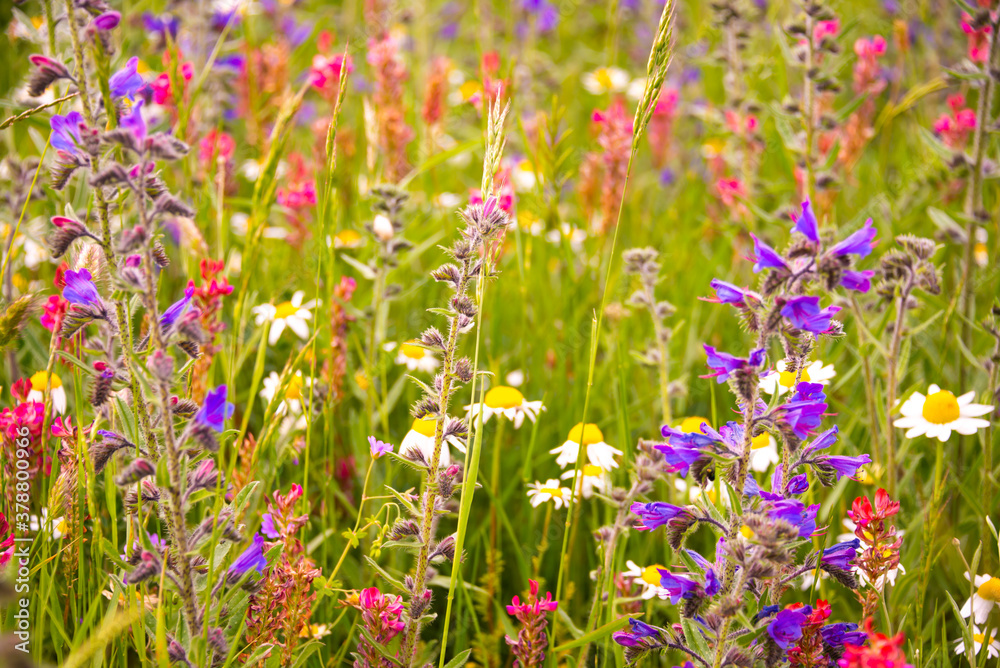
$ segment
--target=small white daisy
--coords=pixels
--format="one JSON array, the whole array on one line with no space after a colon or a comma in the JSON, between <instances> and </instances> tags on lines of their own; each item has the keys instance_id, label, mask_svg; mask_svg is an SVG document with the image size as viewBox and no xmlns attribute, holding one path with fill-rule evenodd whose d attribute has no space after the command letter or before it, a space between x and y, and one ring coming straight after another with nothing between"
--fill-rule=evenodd
<instances>
[{"instance_id":1,"label":"small white daisy","mask_svg":"<svg viewBox=\"0 0 1000 668\"><path fill-rule=\"evenodd\" d=\"M788 392L795 384L797 373L787 370L787 364L785 360L781 360L776 365L775 370L760 378L759 387L772 396L776 392L780 396ZM825 386L837 375L833 365L826 365L821 361L817 360L801 371L800 382L818 383Z\"/></svg>"},{"instance_id":2,"label":"small white daisy","mask_svg":"<svg viewBox=\"0 0 1000 668\"><path fill-rule=\"evenodd\" d=\"M995 629L981 629L974 624L972 628L974 649L974 654L978 655L983 646L987 645L988 658L993 658L1000 657L1000 642L997 641L997 633ZM960 638L952 642L955 644L955 653L959 655L966 653L964 638Z\"/></svg>"},{"instance_id":3,"label":"small white daisy","mask_svg":"<svg viewBox=\"0 0 1000 668\"><path fill-rule=\"evenodd\" d=\"M309 326L307 321L313 318L310 311L316 304L315 300L303 304L304 292L298 291L293 294L291 300L278 305L264 304L255 307L251 310L256 316L255 321L258 326L262 325L266 322L271 322L268 340L269 345L275 345L286 327L290 329L301 339L306 340L309 335Z\"/></svg>"},{"instance_id":4,"label":"small white daisy","mask_svg":"<svg viewBox=\"0 0 1000 668\"><path fill-rule=\"evenodd\" d=\"M614 67L600 67L591 72L585 73L582 78L582 83L585 89L592 94L599 95L610 93L619 93L625 91L629 85L630 81L629 75L624 70Z\"/></svg>"},{"instance_id":5,"label":"small white daisy","mask_svg":"<svg viewBox=\"0 0 1000 668\"><path fill-rule=\"evenodd\" d=\"M427 462L431 461L433 455L437 420L417 418L413 422L411 429L406 435L400 445L399 452L403 456L414 450L419 450ZM451 462L450 449L447 444L442 444L439 462L439 466L448 466Z\"/></svg>"},{"instance_id":6,"label":"small white daisy","mask_svg":"<svg viewBox=\"0 0 1000 668\"><path fill-rule=\"evenodd\" d=\"M893 426L909 430L905 433L906 438L914 438L924 435L928 438L937 438L943 442L949 439L953 430L963 435L972 435L979 429L989 427L989 420L979 418L993 411L993 406L972 403L976 392L969 392L958 397L948 390L943 390L933 384L929 386L927 397L916 391L900 407L901 418L894 421Z\"/></svg>"},{"instance_id":7,"label":"small white daisy","mask_svg":"<svg viewBox=\"0 0 1000 668\"><path fill-rule=\"evenodd\" d=\"M343 229L337 233L333 239L333 245L335 249L355 248L363 244L363 239L360 233L352 229Z\"/></svg>"},{"instance_id":8,"label":"small white daisy","mask_svg":"<svg viewBox=\"0 0 1000 668\"><path fill-rule=\"evenodd\" d=\"M65 389L59 376L53 374L49 374L43 370L32 375L30 379L31 389L28 395L28 401L42 402L47 384L48 386L52 409L57 414L61 414L65 413L67 405L67 399ZM48 377L48 383L45 381Z\"/></svg>"},{"instance_id":9,"label":"small white daisy","mask_svg":"<svg viewBox=\"0 0 1000 668\"><path fill-rule=\"evenodd\" d=\"M512 421L515 429L520 428L526 416L534 423L539 412L545 409L541 401L527 401L521 392L513 387L500 385L487 390L483 402L465 406L465 410L470 413L471 424L478 424L478 415L481 410L484 424L492 415L501 415Z\"/></svg>"},{"instance_id":10,"label":"small white daisy","mask_svg":"<svg viewBox=\"0 0 1000 668\"><path fill-rule=\"evenodd\" d=\"M535 172L532 164L528 159L523 159L514 164L511 170L511 179L517 191L522 192L528 191L535 187L537 180Z\"/></svg>"},{"instance_id":11,"label":"small white daisy","mask_svg":"<svg viewBox=\"0 0 1000 668\"><path fill-rule=\"evenodd\" d=\"M622 572L622 576L626 578L630 578L642 587L641 598L647 600L657 597L664 600L669 598L669 592L660 585L662 578L658 570L667 568L660 564L655 564L645 567L640 566L633 561L629 560L626 563L628 570Z\"/></svg>"},{"instance_id":12,"label":"small white daisy","mask_svg":"<svg viewBox=\"0 0 1000 668\"><path fill-rule=\"evenodd\" d=\"M549 479L544 483L537 481L528 485L529 488L527 494L532 506L536 507L548 501L552 501L557 509L569 504L571 496L571 490L560 486L560 481L556 479Z\"/></svg>"},{"instance_id":13,"label":"small white daisy","mask_svg":"<svg viewBox=\"0 0 1000 668\"><path fill-rule=\"evenodd\" d=\"M577 462L581 441L586 450L587 456L591 464L598 466L606 470L617 468L618 464L613 457L624 453L605 442L603 434L596 424L589 423L584 427L583 423L579 423L570 430L567 440L560 446L549 451L552 454L558 454L556 462L560 467L564 468Z\"/></svg>"},{"instance_id":14,"label":"small white daisy","mask_svg":"<svg viewBox=\"0 0 1000 668\"><path fill-rule=\"evenodd\" d=\"M985 574L975 576L973 583L977 588L970 599L966 601L961 610L962 617L967 618L973 613L975 623L980 624L984 623L993 609L1000 601L1000 578ZM968 581L971 575L966 571L965 576Z\"/></svg>"},{"instance_id":15,"label":"small white daisy","mask_svg":"<svg viewBox=\"0 0 1000 668\"><path fill-rule=\"evenodd\" d=\"M301 638L310 638L318 640L322 639L327 636L332 632L332 627L328 624L309 624L301 629L299 636Z\"/></svg>"},{"instance_id":16,"label":"small white daisy","mask_svg":"<svg viewBox=\"0 0 1000 668\"><path fill-rule=\"evenodd\" d=\"M399 351L395 359L396 364L406 365L408 371L421 371L433 374L439 366L439 362L436 356L430 351L422 347L417 340L412 339L399 345ZM385 345L385 350L390 351L396 347L396 343L390 343Z\"/></svg>"},{"instance_id":17,"label":"small white daisy","mask_svg":"<svg viewBox=\"0 0 1000 668\"><path fill-rule=\"evenodd\" d=\"M282 398L276 409L275 415L279 416L283 415L290 410L293 414L298 415L303 411L303 400L302 387L311 387L311 379L303 378L301 372L297 371L289 380ZM266 405L270 403L281 386L281 377L273 370L268 377L263 380L264 387L259 394L264 400Z\"/></svg>"},{"instance_id":18,"label":"small white daisy","mask_svg":"<svg viewBox=\"0 0 1000 668\"><path fill-rule=\"evenodd\" d=\"M607 471L598 466L591 464L586 464L580 468L579 494L585 499L591 498L595 491L599 493L604 493L610 486L610 479ZM577 472L573 469L566 471L560 476L562 480L575 480ZM577 482L573 481L573 489L577 489Z\"/></svg>"},{"instance_id":19,"label":"small white daisy","mask_svg":"<svg viewBox=\"0 0 1000 668\"><path fill-rule=\"evenodd\" d=\"M766 472L773 465L777 464L780 460L776 439L769 433L765 432L752 438L750 468L756 472Z\"/></svg>"}]
</instances>

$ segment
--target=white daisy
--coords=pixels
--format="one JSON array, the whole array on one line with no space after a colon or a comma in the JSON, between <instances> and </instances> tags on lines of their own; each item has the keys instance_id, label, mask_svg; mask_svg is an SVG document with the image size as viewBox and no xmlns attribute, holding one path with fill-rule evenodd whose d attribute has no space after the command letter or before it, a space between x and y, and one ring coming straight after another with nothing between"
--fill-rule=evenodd
<instances>
[{"instance_id":1,"label":"white daisy","mask_svg":"<svg viewBox=\"0 0 1000 668\"><path fill-rule=\"evenodd\" d=\"M592 497L595 491L599 493L604 493L610 486L610 479L607 471L598 466L592 464L588 464L581 467L580 472L579 493L584 499L588 499ZM561 475L561 480L575 480L577 471L574 469L569 469ZM573 489L577 489L577 482L573 481Z\"/></svg>"},{"instance_id":2,"label":"white daisy","mask_svg":"<svg viewBox=\"0 0 1000 668\"><path fill-rule=\"evenodd\" d=\"M753 471L760 472L765 472L773 465L777 464L780 460L776 441L770 433L765 432L752 438L750 467Z\"/></svg>"},{"instance_id":3,"label":"white daisy","mask_svg":"<svg viewBox=\"0 0 1000 668\"><path fill-rule=\"evenodd\" d=\"M629 560L625 563L629 570L624 571L621 575L626 578L630 578L642 587L641 598L647 600L657 597L664 600L669 598L669 592L660 585L661 580L660 569L666 569L666 567L660 564L655 564L645 567L641 567L633 561Z\"/></svg>"},{"instance_id":4,"label":"white daisy","mask_svg":"<svg viewBox=\"0 0 1000 668\"><path fill-rule=\"evenodd\" d=\"M57 414L62 414L66 411L67 403L66 393L61 380L56 374L48 374L44 369L32 375L30 379L31 389L28 395L28 401L42 402L47 384L48 386L52 409ZM45 382L48 377L48 383Z\"/></svg>"},{"instance_id":5,"label":"white daisy","mask_svg":"<svg viewBox=\"0 0 1000 668\"><path fill-rule=\"evenodd\" d=\"M258 326L262 325L266 322L271 322L268 340L269 345L275 345L286 327L290 329L301 339L306 340L309 335L309 326L307 321L312 317L309 309L313 308L316 304L315 299L303 304L304 292L298 291L293 294L291 301L285 302L276 306L272 304L262 304L251 309L256 316L255 321Z\"/></svg>"},{"instance_id":6,"label":"white daisy","mask_svg":"<svg viewBox=\"0 0 1000 668\"><path fill-rule=\"evenodd\" d=\"M513 387L500 385L487 390L483 402L465 406L466 411L470 413L472 424L478 424L478 415L481 410L484 424L492 415L501 415L512 421L515 428L520 428L527 416L533 423L539 412L545 409L541 401L527 401L521 392Z\"/></svg>"},{"instance_id":7,"label":"white daisy","mask_svg":"<svg viewBox=\"0 0 1000 668\"><path fill-rule=\"evenodd\" d=\"M525 375L523 371L519 369L508 372L505 378L506 382L509 386L517 388L521 386L525 379Z\"/></svg>"},{"instance_id":8,"label":"white daisy","mask_svg":"<svg viewBox=\"0 0 1000 668\"><path fill-rule=\"evenodd\" d=\"M973 636L974 652L977 656L984 645L987 645L988 658L993 658L1000 657L1000 642L997 641L997 633L995 629L981 629L974 624L972 628ZM966 653L964 638L960 638L952 642L955 644L955 653L959 655Z\"/></svg>"},{"instance_id":9,"label":"white daisy","mask_svg":"<svg viewBox=\"0 0 1000 668\"><path fill-rule=\"evenodd\" d=\"M360 233L352 229L343 229L336 234L333 240L333 247L339 249L359 247L363 243L363 239Z\"/></svg>"},{"instance_id":10,"label":"white daisy","mask_svg":"<svg viewBox=\"0 0 1000 668\"><path fill-rule=\"evenodd\" d=\"M551 500L557 509L569 504L571 496L571 490L560 486L560 481L556 479L549 479L544 483L537 481L528 485L529 489L527 495L533 507L537 507L543 503Z\"/></svg>"},{"instance_id":11,"label":"white daisy","mask_svg":"<svg viewBox=\"0 0 1000 668\"><path fill-rule=\"evenodd\" d=\"M972 435L979 429L989 427L989 420L979 418L993 411L993 406L972 403L976 392L969 392L958 397L948 390L941 390L937 385L931 384L926 397L919 392L915 392L900 407L901 418L894 421L893 426L909 430L905 433L906 438L914 438L924 435L928 438L937 438L943 442L949 439L953 430L963 435Z\"/></svg>"},{"instance_id":12,"label":"white daisy","mask_svg":"<svg viewBox=\"0 0 1000 668\"><path fill-rule=\"evenodd\" d=\"M299 636L301 638L310 638L319 640L329 635L332 631L332 627L328 624L309 624L301 629Z\"/></svg>"},{"instance_id":13,"label":"white daisy","mask_svg":"<svg viewBox=\"0 0 1000 668\"><path fill-rule=\"evenodd\" d=\"M581 436L590 463L606 470L617 468L618 464L613 457L624 453L604 442L603 434L596 424L589 423L584 427L583 423L579 423L570 430L567 440L560 446L549 451L552 454L558 454L556 462L563 468L576 463L581 443Z\"/></svg>"},{"instance_id":14,"label":"white daisy","mask_svg":"<svg viewBox=\"0 0 1000 668\"><path fill-rule=\"evenodd\" d=\"M523 159L514 164L511 173L511 179L517 191L522 192L530 190L535 187L537 180L535 172L532 164L528 159Z\"/></svg>"},{"instance_id":15,"label":"white daisy","mask_svg":"<svg viewBox=\"0 0 1000 668\"><path fill-rule=\"evenodd\" d=\"M436 356L430 351L422 347L417 340L412 339L401 344L395 360L397 364L405 364L409 371L415 371L417 370L433 374L439 366L439 362ZM390 351L396 347L396 343L390 343L385 346L386 351Z\"/></svg>"},{"instance_id":16,"label":"white daisy","mask_svg":"<svg viewBox=\"0 0 1000 668\"><path fill-rule=\"evenodd\" d=\"M593 71L584 74L582 78L582 83L585 89L592 94L597 95L601 95L607 93L619 93L625 91L629 85L630 79L627 72L619 68L611 67L600 67Z\"/></svg>"},{"instance_id":17,"label":"white daisy","mask_svg":"<svg viewBox=\"0 0 1000 668\"><path fill-rule=\"evenodd\" d=\"M419 450L427 462L431 461L433 455L435 440L435 433L437 420L416 418L413 422L411 429L406 435L400 445L399 453L404 456L414 450ZM447 444L443 444L440 455L439 466L448 466L451 462L450 449Z\"/></svg>"},{"instance_id":18,"label":"white daisy","mask_svg":"<svg viewBox=\"0 0 1000 668\"><path fill-rule=\"evenodd\" d=\"M785 360L777 362L775 370L760 378L759 387L772 396L776 392L780 396L786 393L795 385L796 373L787 370L787 364ZM821 361L817 360L801 371L800 382L818 383L825 386L829 384L830 380L837 375L833 365L826 365Z\"/></svg>"},{"instance_id":19,"label":"white daisy","mask_svg":"<svg viewBox=\"0 0 1000 668\"><path fill-rule=\"evenodd\" d=\"M984 623L993 609L1000 601L1000 578L985 574L975 576L973 583L977 588L970 599L966 601L961 610L962 617L967 618L973 613L975 623L980 624ZM971 575L966 571L965 576L968 581Z\"/></svg>"},{"instance_id":20,"label":"white daisy","mask_svg":"<svg viewBox=\"0 0 1000 668\"><path fill-rule=\"evenodd\" d=\"M63 536L65 531L68 527L63 516L53 518L49 516L49 511L47 507L43 507L41 511L41 517L34 515L29 515L29 528L31 532L36 533L43 531L53 539L58 540Z\"/></svg>"},{"instance_id":21,"label":"white daisy","mask_svg":"<svg viewBox=\"0 0 1000 668\"><path fill-rule=\"evenodd\" d=\"M303 378L301 372L297 371L289 380L282 398L276 409L275 415L283 415L290 410L293 414L298 415L303 411L303 402L302 387L311 387L311 379ZM263 380L264 387L259 394L264 400L266 405L270 403L281 386L281 377L273 370L268 377Z\"/></svg>"}]
</instances>

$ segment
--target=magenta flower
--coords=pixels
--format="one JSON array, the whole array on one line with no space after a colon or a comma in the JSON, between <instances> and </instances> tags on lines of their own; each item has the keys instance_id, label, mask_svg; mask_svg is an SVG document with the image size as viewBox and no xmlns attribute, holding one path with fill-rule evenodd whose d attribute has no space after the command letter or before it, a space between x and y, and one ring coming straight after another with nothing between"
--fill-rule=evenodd
<instances>
[{"instance_id":1,"label":"magenta flower","mask_svg":"<svg viewBox=\"0 0 1000 668\"><path fill-rule=\"evenodd\" d=\"M372 459L377 459L390 452L393 452L394 448L393 444L384 442L376 439L372 434L368 438Z\"/></svg>"}]
</instances>

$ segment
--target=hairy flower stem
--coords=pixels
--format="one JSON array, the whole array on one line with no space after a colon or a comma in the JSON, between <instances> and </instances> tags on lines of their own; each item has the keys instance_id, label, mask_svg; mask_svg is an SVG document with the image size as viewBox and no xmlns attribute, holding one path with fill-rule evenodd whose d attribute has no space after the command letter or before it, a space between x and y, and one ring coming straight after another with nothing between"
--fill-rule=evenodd
<instances>
[{"instance_id":1,"label":"hairy flower stem","mask_svg":"<svg viewBox=\"0 0 1000 668\"><path fill-rule=\"evenodd\" d=\"M887 381L885 415L886 423L885 427L887 460L887 488L890 496L894 495L897 481L896 458L896 437L892 422L892 413L895 408L897 397L899 379L898 374L898 364L909 298L914 286L914 276L909 272L896 300L896 316L887 361Z\"/></svg>"},{"instance_id":2,"label":"hairy flower stem","mask_svg":"<svg viewBox=\"0 0 1000 668\"><path fill-rule=\"evenodd\" d=\"M979 95L972 153L973 159L972 174L965 194L964 211L966 219L966 236L962 270L960 312L965 316L962 320L961 341L971 351L972 324L975 320L975 312L972 267L974 262L975 234L978 225L989 219L983 205L984 176L983 169L986 148L989 141L987 130L991 120L996 81L994 75L1000 44L997 33L1000 28L1000 13L995 13L990 21L988 56L984 68L987 75ZM965 388L967 367L965 356L959 354L959 387Z\"/></svg>"}]
</instances>

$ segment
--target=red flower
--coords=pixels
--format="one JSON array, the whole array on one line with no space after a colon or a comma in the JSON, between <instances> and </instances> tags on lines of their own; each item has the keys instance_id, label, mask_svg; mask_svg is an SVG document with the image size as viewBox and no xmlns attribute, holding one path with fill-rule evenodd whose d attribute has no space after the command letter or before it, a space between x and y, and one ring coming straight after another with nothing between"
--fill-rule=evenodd
<instances>
[{"instance_id":1,"label":"red flower","mask_svg":"<svg viewBox=\"0 0 1000 668\"><path fill-rule=\"evenodd\" d=\"M874 633L872 627L872 619L868 618L865 623L865 628L868 638L868 646L845 644L845 652L838 662L839 668L913 668L912 664L907 663L902 647L905 637L902 632L891 638L881 633Z\"/></svg>"}]
</instances>

